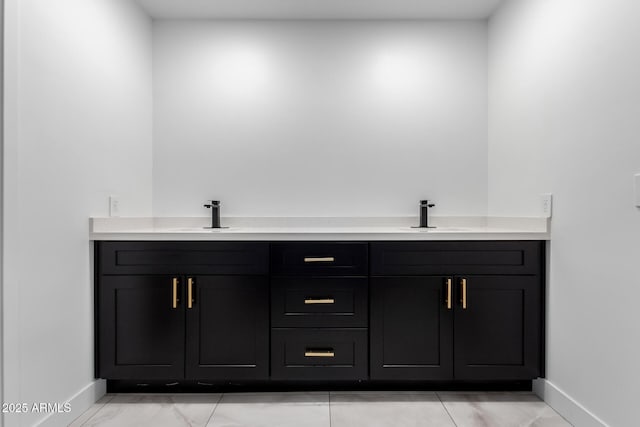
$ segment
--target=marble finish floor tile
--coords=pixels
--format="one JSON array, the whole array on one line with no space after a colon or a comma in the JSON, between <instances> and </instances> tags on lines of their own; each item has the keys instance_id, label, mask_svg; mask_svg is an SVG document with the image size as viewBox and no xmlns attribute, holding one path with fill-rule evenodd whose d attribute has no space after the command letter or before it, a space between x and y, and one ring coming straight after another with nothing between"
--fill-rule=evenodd
<instances>
[{"instance_id":1,"label":"marble finish floor tile","mask_svg":"<svg viewBox=\"0 0 640 427\"><path fill-rule=\"evenodd\" d=\"M454 423L437 396L434 392L351 392L347 393L333 392L330 395L331 417L331 427L424 427L455 427Z\"/></svg>"},{"instance_id":2,"label":"marble finish floor tile","mask_svg":"<svg viewBox=\"0 0 640 427\"><path fill-rule=\"evenodd\" d=\"M489 392L485 393L471 392L440 392L438 396L458 427L566 427L572 425L532 393L526 392L505 393L501 392Z\"/></svg>"},{"instance_id":3,"label":"marble finish floor tile","mask_svg":"<svg viewBox=\"0 0 640 427\"><path fill-rule=\"evenodd\" d=\"M307 393L247 393L225 394L218 405L207 427L328 427L330 423L329 404L329 394L325 392L311 392Z\"/></svg>"},{"instance_id":4,"label":"marble finish floor tile","mask_svg":"<svg viewBox=\"0 0 640 427\"><path fill-rule=\"evenodd\" d=\"M107 395L72 423L71 427L143 427L147 426L160 427L351 427L426 427L566 427L571 425L531 392L437 392L405 391L357 391L359 392L257 393L150 395L134 394Z\"/></svg>"},{"instance_id":5,"label":"marble finish floor tile","mask_svg":"<svg viewBox=\"0 0 640 427\"><path fill-rule=\"evenodd\" d=\"M179 427L186 426L190 427L205 426L210 418L221 396L220 394L188 394L166 395L159 394L149 395L128 394L126 395L116 395L85 422L80 426L87 427L143 427L147 426L160 427Z\"/></svg>"}]
</instances>

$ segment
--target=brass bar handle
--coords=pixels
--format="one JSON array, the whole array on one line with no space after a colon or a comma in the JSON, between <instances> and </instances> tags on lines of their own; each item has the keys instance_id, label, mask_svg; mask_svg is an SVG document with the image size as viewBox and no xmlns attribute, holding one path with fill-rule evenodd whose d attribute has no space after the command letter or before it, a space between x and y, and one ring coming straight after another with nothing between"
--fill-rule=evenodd
<instances>
[{"instance_id":1,"label":"brass bar handle","mask_svg":"<svg viewBox=\"0 0 640 427\"><path fill-rule=\"evenodd\" d=\"M446 302L446 306L448 310L452 309L452 279L448 277L446 283L447 287Z\"/></svg>"},{"instance_id":2,"label":"brass bar handle","mask_svg":"<svg viewBox=\"0 0 640 427\"><path fill-rule=\"evenodd\" d=\"M461 279L462 290L462 294L461 298L462 308L466 310L467 308L467 281L466 277Z\"/></svg>"},{"instance_id":3,"label":"brass bar handle","mask_svg":"<svg viewBox=\"0 0 640 427\"><path fill-rule=\"evenodd\" d=\"M175 309L177 308L179 300L178 297L178 278L173 278L172 281L172 308Z\"/></svg>"},{"instance_id":4,"label":"brass bar handle","mask_svg":"<svg viewBox=\"0 0 640 427\"><path fill-rule=\"evenodd\" d=\"M194 282L192 277L188 278L188 282L187 293L188 293L187 300L187 305L188 309L192 309L193 307L193 284Z\"/></svg>"},{"instance_id":5,"label":"brass bar handle","mask_svg":"<svg viewBox=\"0 0 640 427\"><path fill-rule=\"evenodd\" d=\"M335 262L335 258L333 257L305 257L304 260L305 263L326 262Z\"/></svg>"},{"instance_id":6,"label":"brass bar handle","mask_svg":"<svg viewBox=\"0 0 640 427\"><path fill-rule=\"evenodd\" d=\"M323 299L317 298L319 299L313 298L306 298L304 302L305 305L320 304L335 304L335 299L331 298L321 298Z\"/></svg>"},{"instance_id":7,"label":"brass bar handle","mask_svg":"<svg viewBox=\"0 0 640 427\"><path fill-rule=\"evenodd\" d=\"M335 357L335 353L333 349L307 349L305 352L305 357L320 357L331 358Z\"/></svg>"}]
</instances>

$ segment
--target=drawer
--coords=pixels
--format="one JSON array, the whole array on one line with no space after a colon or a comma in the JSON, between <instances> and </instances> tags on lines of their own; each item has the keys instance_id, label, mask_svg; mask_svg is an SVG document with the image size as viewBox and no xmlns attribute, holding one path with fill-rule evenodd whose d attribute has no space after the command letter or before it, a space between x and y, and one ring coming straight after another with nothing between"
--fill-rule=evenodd
<instances>
[{"instance_id":1,"label":"drawer","mask_svg":"<svg viewBox=\"0 0 640 427\"><path fill-rule=\"evenodd\" d=\"M540 270L543 242L537 241L477 241L473 242L377 242L371 243L371 275L421 275L434 274L438 275L467 274L541 274Z\"/></svg>"},{"instance_id":2,"label":"drawer","mask_svg":"<svg viewBox=\"0 0 640 427\"><path fill-rule=\"evenodd\" d=\"M286 276L366 276L368 272L368 244L348 242L341 243L327 242L289 242L285 243L274 243L271 247L271 270L273 275Z\"/></svg>"},{"instance_id":3,"label":"drawer","mask_svg":"<svg viewBox=\"0 0 640 427\"><path fill-rule=\"evenodd\" d=\"M283 278L273 279L271 285L271 318L273 327L368 327L368 278L335 278L299 277L297 278Z\"/></svg>"},{"instance_id":4,"label":"drawer","mask_svg":"<svg viewBox=\"0 0 640 427\"><path fill-rule=\"evenodd\" d=\"M100 274L234 274L251 275L268 274L268 243L256 242L110 242L97 242L97 255Z\"/></svg>"},{"instance_id":5,"label":"drawer","mask_svg":"<svg viewBox=\"0 0 640 427\"><path fill-rule=\"evenodd\" d=\"M284 380L353 380L366 379L368 375L368 360L367 329L272 329L272 352L271 373L273 379Z\"/></svg>"}]
</instances>

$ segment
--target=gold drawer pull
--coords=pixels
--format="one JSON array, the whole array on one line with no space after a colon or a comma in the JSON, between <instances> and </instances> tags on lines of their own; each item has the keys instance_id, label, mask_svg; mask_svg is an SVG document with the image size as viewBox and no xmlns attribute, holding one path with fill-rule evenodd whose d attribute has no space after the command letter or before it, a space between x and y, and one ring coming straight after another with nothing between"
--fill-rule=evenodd
<instances>
[{"instance_id":1,"label":"gold drawer pull","mask_svg":"<svg viewBox=\"0 0 640 427\"><path fill-rule=\"evenodd\" d=\"M452 308L452 279L448 278L446 282L447 283L447 287L446 304L447 309L451 310Z\"/></svg>"},{"instance_id":2,"label":"gold drawer pull","mask_svg":"<svg viewBox=\"0 0 640 427\"><path fill-rule=\"evenodd\" d=\"M335 299L331 298L317 299L312 298L308 298L304 300L305 305L320 304L333 304L335 303Z\"/></svg>"},{"instance_id":3,"label":"gold drawer pull","mask_svg":"<svg viewBox=\"0 0 640 427\"><path fill-rule=\"evenodd\" d=\"M324 357L331 358L335 357L335 353L334 353L333 349L323 350L319 349L313 350L314 349L310 349L305 351L305 357Z\"/></svg>"},{"instance_id":4,"label":"gold drawer pull","mask_svg":"<svg viewBox=\"0 0 640 427\"><path fill-rule=\"evenodd\" d=\"M335 262L335 258L333 257L305 257L304 260L305 263L324 262Z\"/></svg>"}]
</instances>

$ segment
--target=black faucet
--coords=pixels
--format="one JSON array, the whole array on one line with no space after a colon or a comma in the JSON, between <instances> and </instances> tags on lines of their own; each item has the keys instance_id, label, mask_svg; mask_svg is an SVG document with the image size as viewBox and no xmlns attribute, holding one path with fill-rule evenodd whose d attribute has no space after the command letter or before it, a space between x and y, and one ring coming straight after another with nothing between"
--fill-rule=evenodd
<instances>
[{"instance_id":1,"label":"black faucet","mask_svg":"<svg viewBox=\"0 0 640 427\"><path fill-rule=\"evenodd\" d=\"M211 209L212 218L211 221L211 227L209 228L221 228L220 221L220 201L212 200L203 205L205 206L204 207Z\"/></svg>"},{"instance_id":2,"label":"black faucet","mask_svg":"<svg viewBox=\"0 0 640 427\"><path fill-rule=\"evenodd\" d=\"M436 228L436 227L428 225L428 212L429 208L431 208L435 206L435 204L430 204L428 200L421 200L420 203L420 223L419 228Z\"/></svg>"}]
</instances>

